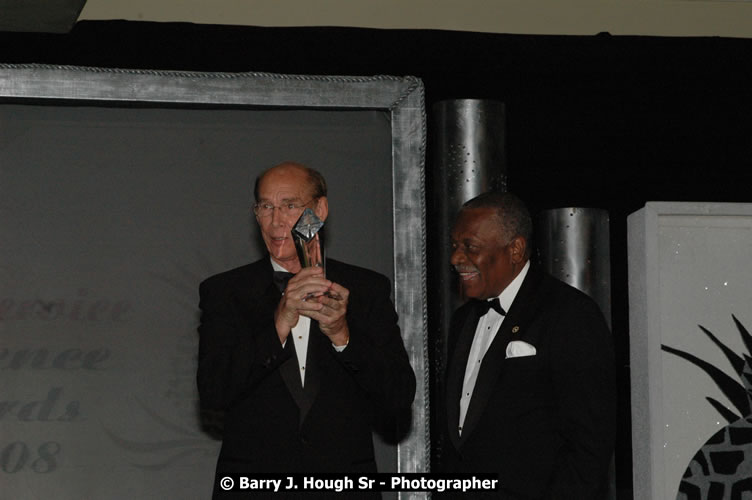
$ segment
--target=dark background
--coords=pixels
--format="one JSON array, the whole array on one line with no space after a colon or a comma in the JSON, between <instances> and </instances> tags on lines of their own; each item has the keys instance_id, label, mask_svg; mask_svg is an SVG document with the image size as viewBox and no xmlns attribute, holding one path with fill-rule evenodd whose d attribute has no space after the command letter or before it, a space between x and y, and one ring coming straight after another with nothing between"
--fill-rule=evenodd
<instances>
[{"instance_id":1,"label":"dark background","mask_svg":"<svg viewBox=\"0 0 752 500\"><path fill-rule=\"evenodd\" d=\"M613 330L616 341L620 397L616 468L619 498L631 498L631 434L630 430L626 218L649 201L702 201L747 202L752 200L751 144L752 118L752 40L723 38L677 38L614 36L540 36L486 34L427 30L384 30L345 28L267 28L114 21L87 21L78 23L69 34L0 33L0 63L32 63L144 69L336 75L414 75L424 80L429 126L433 103L443 99L479 98L500 100L506 104L508 187L528 202L533 210L571 206L607 208L611 222ZM430 160L425 174L431 180Z\"/></svg>"}]
</instances>

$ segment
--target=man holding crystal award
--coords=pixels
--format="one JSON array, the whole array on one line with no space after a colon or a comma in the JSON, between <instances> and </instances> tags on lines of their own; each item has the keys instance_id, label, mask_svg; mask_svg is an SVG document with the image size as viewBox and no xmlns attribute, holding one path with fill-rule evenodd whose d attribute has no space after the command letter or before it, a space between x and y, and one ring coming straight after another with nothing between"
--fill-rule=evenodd
<instances>
[{"instance_id":1,"label":"man holding crystal award","mask_svg":"<svg viewBox=\"0 0 752 500\"><path fill-rule=\"evenodd\" d=\"M216 483L225 473L331 472L336 473L376 472L372 436L375 425L408 412L415 394L415 378L402 341L387 278L375 272L326 258L321 228L329 213L325 179L316 170L288 161L266 171L256 179L254 212L269 256L251 264L210 277L200 285L201 322L197 381L202 407L225 411L223 441L215 481L215 496L222 493Z\"/></svg>"}]
</instances>

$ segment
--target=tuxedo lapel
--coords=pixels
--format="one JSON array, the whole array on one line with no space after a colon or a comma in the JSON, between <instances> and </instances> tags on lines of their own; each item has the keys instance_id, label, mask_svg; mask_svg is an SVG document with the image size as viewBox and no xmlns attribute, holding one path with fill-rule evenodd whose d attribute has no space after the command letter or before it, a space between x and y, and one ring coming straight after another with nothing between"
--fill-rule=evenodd
<instances>
[{"instance_id":1,"label":"tuxedo lapel","mask_svg":"<svg viewBox=\"0 0 752 500\"><path fill-rule=\"evenodd\" d=\"M243 272L234 284L235 295L237 302L237 310L246 316L246 320L252 324L258 323L260 316L275 310L280 299L281 294L274 284L272 267L268 259L262 259L245 267Z\"/></svg>"},{"instance_id":2,"label":"tuxedo lapel","mask_svg":"<svg viewBox=\"0 0 752 500\"><path fill-rule=\"evenodd\" d=\"M248 266L245 278L240 280L236 294L240 311L246 311L248 324L258 323L260 314L265 314L276 309L281 297L281 293L273 282L273 269L268 257ZM279 374L292 397L299 409L300 415L299 422L301 426L318 392L319 382L316 375L315 362L311 362L315 357L312 340L316 335L321 336L317 322L311 321L307 357L305 361L306 383L304 388L301 381L299 364L294 339L290 336L285 344L284 351L288 357L278 368Z\"/></svg>"},{"instance_id":3,"label":"tuxedo lapel","mask_svg":"<svg viewBox=\"0 0 752 500\"><path fill-rule=\"evenodd\" d=\"M450 438L457 449L460 445L459 422L459 403L464 379L464 375L467 362L478 320L474 307L467 307L468 312L465 317L453 351L448 373L446 390L447 424Z\"/></svg>"},{"instance_id":4,"label":"tuxedo lapel","mask_svg":"<svg viewBox=\"0 0 752 500\"><path fill-rule=\"evenodd\" d=\"M505 360L507 343L512 339L514 326L519 326L519 316L513 306L497 332L488 350L484 356L465 418L462 435L459 441L461 445L468 438L476 428L478 422L483 414L491 396L494 391L496 382L501 375Z\"/></svg>"},{"instance_id":5,"label":"tuxedo lapel","mask_svg":"<svg viewBox=\"0 0 752 500\"><path fill-rule=\"evenodd\" d=\"M303 411L304 406L306 413L310 405L306 403L303 385L301 381L297 355L295 348L295 343L289 336L285 346L285 350L291 350L291 356L283 363L279 366L279 372L287 388L300 410L300 422L304 419Z\"/></svg>"},{"instance_id":6,"label":"tuxedo lapel","mask_svg":"<svg viewBox=\"0 0 752 500\"><path fill-rule=\"evenodd\" d=\"M320 332L317 321L311 320L308 342L307 358L305 364L305 385L303 388L304 398L299 405L301 410L301 425L319 393L323 368L322 363L326 354L324 351L326 344L321 340L329 340Z\"/></svg>"},{"instance_id":7,"label":"tuxedo lapel","mask_svg":"<svg viewBox=\"0 0 752 500\"><path fill-rule=\"evenodd\" d=\"M322 350L321 337L325 336L320 332L317 321L311 321L308 339L308 347L306 357L303 366L305 366L305 385L301 380L299 362L294 341L291 337L285 345L285 350L289 349L293 352L289 359L280 366L280 374L291 395L299 408L299 423L301 427L318 394L320 388L322 367L320 361L322 357Z\"/></svg>"}]
</instances>

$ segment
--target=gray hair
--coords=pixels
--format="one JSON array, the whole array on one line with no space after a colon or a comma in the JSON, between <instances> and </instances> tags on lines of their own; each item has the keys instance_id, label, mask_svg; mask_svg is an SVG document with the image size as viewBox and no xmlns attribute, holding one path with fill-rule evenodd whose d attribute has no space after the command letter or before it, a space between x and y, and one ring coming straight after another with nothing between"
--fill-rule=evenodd
<instances>
[{"instance_id":1,"label":"gray hair","mask_svg":"<svg viewBox=\"0 0 752 500\"><path fill-rule=\"evenodd\" d=\"M491 208L495 210L501 232L504 237L508 241L515 237L520 236L524 238L528 244L528 249L531 243L533 228L532 219L529 210L519 197L511 193L506 192L488 191L466 202L462 206L462 210L468 209L487 208Z\"/></svg>"}]
</instances>

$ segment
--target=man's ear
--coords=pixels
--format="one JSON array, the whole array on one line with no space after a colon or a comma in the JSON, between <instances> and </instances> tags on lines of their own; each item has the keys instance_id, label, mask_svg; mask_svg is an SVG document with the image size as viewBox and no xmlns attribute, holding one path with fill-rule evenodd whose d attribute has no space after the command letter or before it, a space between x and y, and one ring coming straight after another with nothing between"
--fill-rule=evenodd
<instances>
[{"instance_id":1,"label":"man's ear","mask_svg":"<svg viewBox=\"0 0 752 500\"><path fill-rule=\"evenodd\" d=\"M314 213L323 221L325 221L328 215L328 200L326 196L321 196L323 197L318 198L314 207Z\"/></svg>"},{"instance_id":2,"label":"man's ear","mask_svg":"<svg viewBox=\"0 0 752 500\"><path fill-rule=\"evenodd\" d=\"M517 236L513 238L509 245L511 254L511 259L512 263L517 264L521 263L525 261L527 243L525 238L521 236Z\"/></svg>"}]
</instances>

